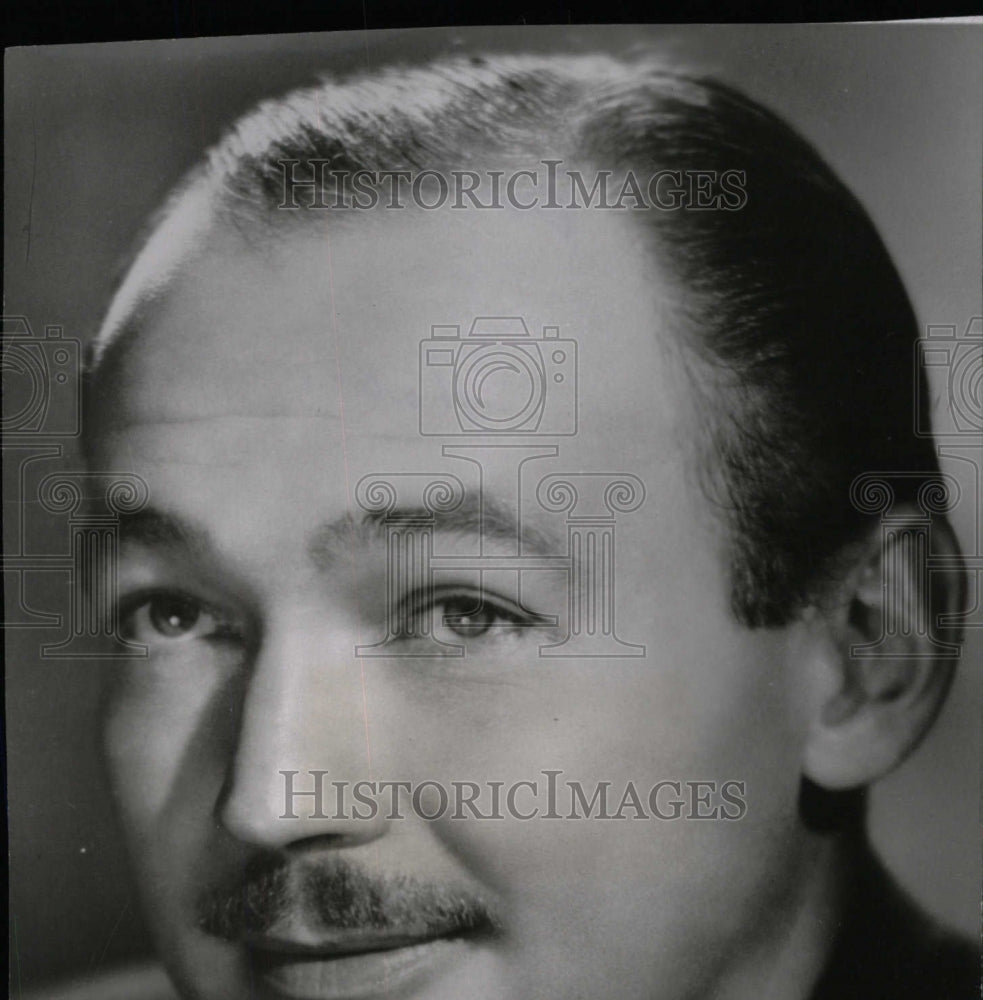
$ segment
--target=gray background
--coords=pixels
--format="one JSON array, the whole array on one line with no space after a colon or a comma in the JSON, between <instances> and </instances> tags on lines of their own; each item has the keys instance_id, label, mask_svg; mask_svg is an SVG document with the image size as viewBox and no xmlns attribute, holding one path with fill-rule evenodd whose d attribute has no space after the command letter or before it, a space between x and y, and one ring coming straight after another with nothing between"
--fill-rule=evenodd
<instances>
[{"instance_id":1,"label":"gray background","mask_svg":"<svg viewBox=\"0 0 983 1000\"><path fill-rule=\"evenodd\" d=\"M983 77L979 26L822 26L436 30L71 46L6 52L5 314L26 314L35 328L63 324L66 336L90 337L113 288L117 268L146 215L229 121L259 99L311 81L318 70L371 67L394 55L415 60L438 52L604 45L620 51L651 44L714 72L785 115L811 138L868 207L906 279L921 323L964 326L980 312L981 126L979 106ZM57 641L57 632L8 632L6 693L10 807L12 995L51 976L90 971L148 949L98 769L94 723L99 665L39 659L39 643ZM972 634L949 703L929 740L875 793L872 822L876 841L892 867L930 910L978 937L980 868L978 837L982 632ZM47 573L32 581L29 595L34 606L65 609L65 579ZM967 470L953 467L965 486L955 517L964 544L972 547L977 511ZM31 542L40 552L64 549L64 526L37 519ZM5 468L4 513L8 533L20 513L15 462Z\"/></svg>"}]
</instances>

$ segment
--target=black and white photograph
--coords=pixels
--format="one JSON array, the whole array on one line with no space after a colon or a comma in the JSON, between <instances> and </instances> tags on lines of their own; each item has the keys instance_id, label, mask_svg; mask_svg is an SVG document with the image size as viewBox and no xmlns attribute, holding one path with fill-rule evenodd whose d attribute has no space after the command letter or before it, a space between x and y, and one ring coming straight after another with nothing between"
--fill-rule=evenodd
<instances>
[{"instance_id":1,"label":"black and white photograph","mask_svg":"<svg viewBox=\"0 0 983 1000\"><path fill-rule=\"evenodd\" d=\"M4 51L3 560L10 996L22 1000L961 1000L980 996L983 595L983 20L899 23L454 26L25 45Z\"/></svg>"}]
</instances>

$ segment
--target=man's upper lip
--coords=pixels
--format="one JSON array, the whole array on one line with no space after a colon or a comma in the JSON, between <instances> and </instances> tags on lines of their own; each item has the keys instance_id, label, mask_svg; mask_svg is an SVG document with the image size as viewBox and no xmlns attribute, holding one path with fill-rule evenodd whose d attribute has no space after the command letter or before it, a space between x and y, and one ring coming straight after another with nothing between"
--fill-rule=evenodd
<instances>
[{"instance_id":1,"label":"man's upper lip","mask_svg":"<svg viewBox=\"0 0 983 1000\"><path fill-rule=\"evenodd\" d=\"M442 928L416 931L410 928L398 930L369 930L359 929L331 931L314 940L309 935L297 936L276 933L254 934L247 932L242 937L243 942L253 953L262 953L271 958L291 958L327 959L372 952L390 950L422 944L432 940L459 935L463 931L453 925Z\"/></svg>"}]
</instances>

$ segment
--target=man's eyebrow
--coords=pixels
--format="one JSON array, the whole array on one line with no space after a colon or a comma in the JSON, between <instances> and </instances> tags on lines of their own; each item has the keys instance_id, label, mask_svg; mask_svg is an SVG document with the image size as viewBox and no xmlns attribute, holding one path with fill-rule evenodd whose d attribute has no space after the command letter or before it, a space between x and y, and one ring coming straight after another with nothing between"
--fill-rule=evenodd
<instances>
[{"instance_id":1,"label":"man's eyebrow","mask_svg":"<svg viewBox=\"0 0 983 1000\"><path fill-rule=\"evenodd\" d=\"M194 521L178 515L150 507L138 511L119 515L119 540L154 547L171 547L210 552L214 551L214 544L208 530Z\"/></svg>"},{"instance_id":2,"label":"man's eyebrow","mask_svg":"<svg viewBox=\"0 0 983 1000\"><path fill-rule=\"evenodd\" d=\"M324 524L315 532L308 547L308 553L317 566L322 567L356 548L377 544L387 536L389 522L407 527L431 525L433 532L474 537L480 549L487 543L505 544L513 554L552 556L563 550L564 542L545 529L525 523L505 506L490 498L468 497L454 510L434 514L424 507L398 507L384 513L369 512L357 517L343 517Z\"/></svg>"}]
</instances>

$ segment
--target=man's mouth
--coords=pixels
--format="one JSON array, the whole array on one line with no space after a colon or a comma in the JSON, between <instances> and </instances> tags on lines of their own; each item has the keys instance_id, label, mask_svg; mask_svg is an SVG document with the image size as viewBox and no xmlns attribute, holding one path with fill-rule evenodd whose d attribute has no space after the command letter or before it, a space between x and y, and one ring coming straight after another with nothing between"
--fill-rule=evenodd
<instances>
[{"instance_id":1,"label":"man's mouth","mask_svg":"<svg viewBox=\"0 0 983 1000\"><path fill-rule=\"evenodd\" d=\"M306 935L248 935L244 940L252 972L275 997L287 997L296 1000L333 1000L406 995L436 977L449 965L475 949L479 935L473 931L448 926L441 934L430 929L420 934L407 931L397 933L347 930L333 933L313 943Z\"/></svg>"},{"instance_id":2,"label":"man's mouth","mask_svg":"<svg viewBox=\"0 0 983 1000\"><path fill-rule=\"evenodd\" d=\"M454 965L475 954L502 929L499 916L475 890L401 873L379 873L337 853L295 860L279 856L259 856L218 885L206 890L197 901L198 928L243 949L254 981L262 985L264 997L318 1000L403 996L416 991Z\"/></svg>"}]
</instances>

